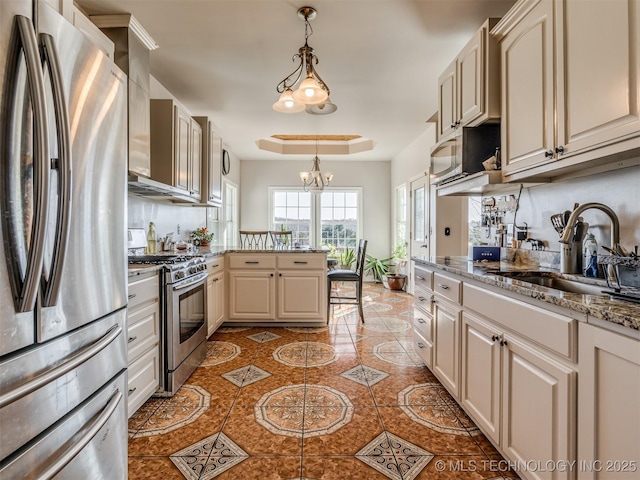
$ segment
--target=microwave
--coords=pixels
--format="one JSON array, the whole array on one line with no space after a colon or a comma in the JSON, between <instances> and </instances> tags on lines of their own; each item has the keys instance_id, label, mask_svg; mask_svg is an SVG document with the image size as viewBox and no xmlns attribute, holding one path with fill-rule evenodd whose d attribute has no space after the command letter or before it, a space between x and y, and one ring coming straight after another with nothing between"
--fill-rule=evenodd
<instances>
[{"instance_id":1,"label":"microwave","mask_svg":"<svg viewBox=\"0 0 640 480\"><path fill-rule=\"evenodd\" d=\"M431 152L430 174L431 182L438 184L447 183L484 170L483 162L493 156L500 145L500 124L487 124L474 127L461 127L451 137L434 147Z\"/></svg>"}]
</instances>

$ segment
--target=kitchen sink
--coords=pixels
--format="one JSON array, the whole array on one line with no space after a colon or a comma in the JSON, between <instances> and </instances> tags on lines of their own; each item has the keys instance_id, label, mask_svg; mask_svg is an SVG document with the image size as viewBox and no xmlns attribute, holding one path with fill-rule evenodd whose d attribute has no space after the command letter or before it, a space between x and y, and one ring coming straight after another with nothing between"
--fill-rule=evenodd
<instances>
[{"instance_id":1,"label":"kitchen sink","mask_svg":"<svg viewBox=\"0 0 640 480\"><path fill-rule=\"evenodd\" d=\"M569 279L553 276L548 273L536 272L503 272L497 271L490 274L502 276L516 280L571 293L591 295L603 295L603 291L606 287L598 285L592 285Z\"/></svg>"}]
</instances>

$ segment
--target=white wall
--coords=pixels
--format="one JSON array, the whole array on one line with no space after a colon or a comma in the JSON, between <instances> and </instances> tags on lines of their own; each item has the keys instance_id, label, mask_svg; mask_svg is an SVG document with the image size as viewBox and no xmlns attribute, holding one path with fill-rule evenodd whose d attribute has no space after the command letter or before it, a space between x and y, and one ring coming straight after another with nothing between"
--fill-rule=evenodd
<instances>
[{"instance_id":1,"label":"white wall","mask_svg":"<svg viewBox=\"0 0 640 480\"><path fill-rule=\"evenodd\" d=\"M331 186L336 187L362 187L363 195L363 237L368 240L367 253L379 258L389 257L391 253L391 240L390 227L391 207L390 162L370 162L325 160L321 157L320 166L322 171L332 171L334 175ZM311 157L308 162L286 160L276 161L260 161L244 160L240 162L240 228L250 230L265 230L269 228L269 209L268 186L301 187L298 171L310 170L311 164Z\"/></svg>"}]
</instances>

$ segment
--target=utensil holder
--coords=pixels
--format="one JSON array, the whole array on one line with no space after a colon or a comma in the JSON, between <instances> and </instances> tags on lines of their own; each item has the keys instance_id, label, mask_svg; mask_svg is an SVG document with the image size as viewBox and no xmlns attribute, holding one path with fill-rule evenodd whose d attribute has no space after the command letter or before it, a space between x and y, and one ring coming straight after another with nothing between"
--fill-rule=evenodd
<instances>
[{"instance_id":1,"label":"utensil holder","mask_svg":"<svg viewBox=\"0 0 640 480\"><path fill-rule=\"evenodd\" d=\"M561 273L582 273L582 260L581 243L573 241L566 244L561 243L561 248L560 269Z\"/></svg>"}]
</instances>

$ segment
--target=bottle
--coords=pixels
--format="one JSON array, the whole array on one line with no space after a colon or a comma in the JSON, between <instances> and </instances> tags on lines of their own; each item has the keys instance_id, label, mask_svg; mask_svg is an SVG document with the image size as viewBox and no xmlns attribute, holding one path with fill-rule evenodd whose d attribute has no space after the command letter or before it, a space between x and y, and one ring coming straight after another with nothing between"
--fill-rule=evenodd
<instances>
[{"instance_id":1,"label":"bottle","mask_svg":"<svg viewBox=\"0 0 640 480\"><path fill-rule=\"evenodd\" d=\"M583 244L583 272L584 276L594 278L598 277L597 253L598 245L596 240L593 234L588 233Z\"/></svg>"},{"instance_id":2,"label":"bottle","mask_svg":"<svg viewBox=\"0 0 640 480\"><path fill-rule=\"evenodd\" d=\"M157 243L157 239L155 230L155 226L153 222L149 222L149 228L147 236L147 254L153 254L157 253L156 248Z\"/></svg>"}]
</instances>

